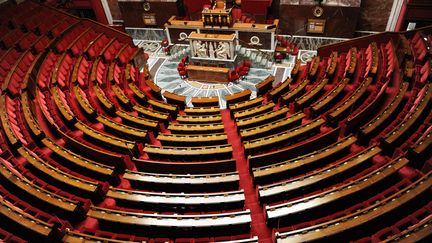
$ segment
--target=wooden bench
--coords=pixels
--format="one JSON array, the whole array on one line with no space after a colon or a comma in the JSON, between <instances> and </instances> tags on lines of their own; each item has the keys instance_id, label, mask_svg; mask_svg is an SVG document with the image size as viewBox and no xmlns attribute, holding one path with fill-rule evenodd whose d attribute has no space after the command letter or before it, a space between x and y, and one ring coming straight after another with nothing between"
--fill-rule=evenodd
<instances>
[{"instance_id":1,"label":"wooden bench","mask_svg":"<svg viewBox=\"0 0 432 243\"><path fill-rule=\"evenodd\" d=\"M133 93L133 94L137 101L141 103L141 104L145 104L147 100L146 94L137 86L135 85L137 84L130 82L132 83L128 83L129 90L130 89Z\"/></svg>"},{"instance_id":2,"label":"wooden bench","mask_svg":"<svg viewBox=\"0 0 432 243\"><path fill-rule=\"evenodd\" d=\"M129 99L124 93L122 89L117 85L112 83L111 88L120 104L125 107L128 108L131 106L131 103Z\"/></svg>"},{"instance_id":3,"label":"wooden bench","mask_svg":"<svg viewBox=\"0 0 432 243\"><path fill-rule=\"evenodd\" d=\"M206 192L232 190L237 190L239 185L239 176L237 172L223 173L197 174L189 175L191 174L163 174L139 172L127 170L126 171L123 178L129 181L134 188L149 188L148 185L155 190L162 190L168 192L199 192L197 191Z\"/></svg>"},{"instance_id":4,"label":"wooden bench","mask_svg":"<svg viewBox=\"0 0 432 243\"><path fill-rule=\"evenodd\" d=\"M339 134L340 130L339 128L334 128L316 136L310 138L306 140L295 144L291 146L287 146L281 149L257 155L249 156L248 161L251 172L252 174L252 168L259 167L267 165L268 161L275 163L283 161L307 154L323 148L327 146L328 144L332 144L338 141Z\"/></svg>"},{"instance_id":5,"label":"wooden bench","mask_svg":"<svg viewBox=\"0 0 432 243\"><path fill-rule=\"evenodd\" d=\"M27 125L34 136L39 139L45 136L45 134L40 127L38 122L35 119L31 110L29 96L27 91L23 91L21 95L21 106L23 110L23 115Z\"/></svg>"},{"instance_id":6,"label":"wooden bench","mask_svg":"<svg viewBox=\"0 0 432 243\"><path fill-rule=\"evenodd\" d=\"M93 145L85 144L89 142L88 141L72 136L70 130L69 132L65 132L61 130L56 130L60 135L66 142L66 146L72 150L76 153L83 155L84 154L87 158L91 157L91 158L96 160L101 163L110 166L114 166L116 171L122 171L125 169L126 165L125 159L123 155L120 155L113 152L109 152L95 147Z\"/></svg>"},{"instance_id":7,"label":"wooden bench","mask_svg":"<svg viewBox=\"0 0 432 243\"><path fill-rule=\"evenodd\" d=\"M361 106L361 110L350 115L347 118L343 125L343 128L344 134L348 134L350 132L355 130L359 127L363 126L372 116L373 112L376 111L378 106L382 103L384 98L387 96L386 91L389 83L385 83L378 92L368 104L362 107Z\"/></svg>"},{"instance_id":8,"label":"wooden bench","mask_svg":"<svg viewBox=\"0 0 432 243\"><path fill-rule=\"evenodd\" d=\"M243 90L243 91L228 95L225 96L226 103L228 107L232 104L248 100L250 99L251 92L252 94L251 90L247 89Z\"/></svg>"},{"instance_id":9,"label":"wooden bench","mask_svg":"<svg viewBox=\"0 0 432 243\"><path fill-rule=\"evenodd\" d=\"M242 130L246 129L251 128L275 121L282 118L286 117L288 112L288 107L282 107L275 111L270 111L266 113L255 116L242 119L239 119L236 121L238 130Z\"/></svg>"},{"instance_id":10,"label":"wooden bench","mask_svg":"<svg viewBox=\"0 0 432 243\"><path fill-rule=\"evenodd\" d=\"M180 123L193 123L197 124L202 123L220 123L222 122L222 118L220 114L216 115L205 115L199 116L191 115L179 116L177 117L177 121Z\"/></svg>"},{"instance_id":11,"label":"wooden bench","mask_svg":"<svg viewBox=\"0 0 432 243\"><path fill-rule=\"evenodd\" d=\"M95 95L97 99L102 106L107 112L108 113L113 113L115 110L116 109L114 104L106 97L105 93L101 87L95 82L94 82L92 87Z\"/></svg>"},{"instance_id":12,"label":"wooden bench","mask_svg":"<svg viewBox=\"0 0 432 243\"><path fill-rule=\"evenodd\" d=\"M298 174L303 172L299 172L300 169L310 171L317 167L321 162L332 161L350 152L351 145L353 145L357 140L355 137L351 136L343 139L326 147L310 153L306 154L287 160L275 163L271 161L260 167L255 167L251 170L253 170L254 183L259 184L265 184L273 182L278 181L285 178L289 178L290 173L294 171Z\"/></svg>"},{"instance_id":13,"label":"wooden bench","mask_svg":"<svg viewBox=\"0 0 432 243\"><path fill-rule=\"evenodd\" d=\"M49 223L41 220L32 215L25 212L22 209L15 206L8 202L4 198L0 198L0 212L5 222L9 221L14 223L14 224L18 225L20 233L25 234L33 240L37 240L44 241L49 240L58 241L61 236L61 232L54 223Z\"/></svg>"},{"instance_id":14,"label":"wooden bench","mask_svg":"<svg viewBox=\"0 0 432 243\"><path fill-rule=\"evenodd\" d=\"M214 96L212 97L192 97L191 101L194 107L207 107L218 106L219 104L219 98L218 96Z\"/></svg>"},{"instance_id":15,"label":"wooden bench","mask_svg":"<svg viewBox=\"0 0 432 243\"><path fill-rule=\"evenodd\" d=\"M158 160L142 159L132 158L132 160L138 170L139 171L151 173L162 173L185 174L192 174L215 173L223 173L232 172L236 171L236 162L234 159L218 160L211 160L195 162L193 161L176 161Z\"/></svg>"},{"instance_id":16,"label":"wooden bench","mask_svg":"<svg viewBox=\"0 0 432 243\"><path fill-rule=\"evenodd\" d=\"M56 184L64 186L62 187L67 187L76 192L94 199L102 197L104 193L102 184L100 184L74 176L55 167L43 160L38 156L27 148L26 147L22 147L18 149L19 154L24 157L31 166L44 175L44 177L50 178Z\"/></svg>"},{"instance_id":17,"label":"wooden bench","mask_svg":"<svg viewBox=\"0 0 432 243\"><path fill-rule=\"evenodd\" d=\"M381 138L381 145L386 149L394 149L394 147L401 143L404 139L410 135L410 132L409 132L414 125L423 122L418 120L420 118L429 115L431 110L431 102L430 102L432 95L432 84L427 84L424 88L423 92L421 96L417 98L418 102L415 103L408 113L406 118L399 124Z\"/></svg>"},{"instance_id":18,"label":"wooden bench","mask_svg":"<svg viewBox=\"0 0 432 243\"><path fill-rule=\"evenodd\" d=\"M108 132L109 131L115 133L121 137L127 139L138 141L147 141L147 131L142 129L133 127L114 121L111 119L102 115L100 115L95 119L99 122L104 126L104 131Z\"/></svg>"},{"instance_id":19,"label":"wooden bench","mask_svg":"<svg viewBox=\"0 0 432 243\"><path fill-rule=\"evenodd\" d=\"M319 208L325 207L327 205L342 201L348 197L353 198L357 192L357 194L363 191L370 190L375 186L376 187L386 179L397 173L397 170L408 164L408 160L402 157L403 158L398 158L379 168L353 181L348 182L333 188L314 195L303 198L285 203L276 204L271 206L266 206L267 219L270 224L274 224L276 220L280 224L285 221L293 221L286 218L288 217L294 217L299 214Z\"/></svg>"},{"instance_id":20,"label":"wooden bench","mask_svg":"<svg viewBox=\"0 0 432 243\"><path fill-rule=\"evenodd\" d=\"M88 159L61 146L57 144L52 140L48 138L45 138L40 141L48 148L59 158L64 162L74 168L79 168L80 173L85 174L90 177L100 180L105 181L109 181L113 183L117 182L115 167L102 164L93 160Z\"/></svg>"},{"instance_id":21,"label":"wooden bench","mask_svg":"<svg viewBox=\"0 0 432 243\"><path fill-rule=\"evenodd\" d=\"M65 120L68 125L73 125L76 121L76 116L75 116L67 102L65 94L61 91L59 87L56 86L51 89L53 98L57 108L60 112L60 113Z\"/></svg>"},{"instance_id":22,"label":"wooden bench","mask_svg":"<svg viewBox=\"0 0 432 243\"><path fill-rule=\"evenodd\" d=\"M260 198L280 197L282 195L304 193L305 188L320 188L327 187L331 180L337 178L341 180L343 174L353 174L355 169L361 167L370 161L372 157L380 153L381 149L377 146L373 146L361 151L335 163L331 163L331 164L307 174L287 180L263 186L259 186L259 192ZM264 201L269 199L260 199Z\"/></svg>"},{"instance_id":23,"label":"wooden bench","mask_svg":"<svg viewBox=\"0 0 432 243\"><path fill-rule=\"evenodd\" d=\"M319 133L320 128L325 122L323 118L318 118L314 120L301 126L290 129L290 130L273 135L257 139L244 142L244 145L246 154L254 154L268 149L273 148L290 143L296 142L307 136L311 136L313 134Z\"/></svg>"},{"instance_id":24,"label":"wooden bench","mask_svg":"<svg viewBox=\"0 0 432 243\"><path fill-rule=\"evenodd\" d=\"M277 232L276 235L278 242L292 242L307 241L327 239L332 236L340 235L350 229L361 226L362 227L368 227L368 222L375 220L382 219L384 215L387 215L394 211L403 210L403 205L421 195L428 190L429 190L432 183L432 173L430 172L418 180L408 187L404 188L397 193L390 196L382 200L377 201L375 204L352 213L330 221L292 231L281 233ZM346 238L350 238L348 235Z\"/></svg>"},{"instance_id":25,"label":"wooden bench","mask_svg":"<svg viewBox=\"0 0 432 243\"><path fill-rule=\"evenodd\" d=\"M364 101L364 97L368 88L372 81L372 78L368 77L363 81L351 95L347 97L341 102L336 106L329 111L328 112L326 118L329 124L330 123L335 123L348 113L357 108Z\"/></svg>"},{"instance_id":26,"label":"wooden bench","mask_svg":"<svg viewBox=\"0 0 432 243\"><path fill-rule=\"evenodd\" d=\"M215 134L205 134L193 135L185 134L187 135L179 134L158 134L157 138L163 146L184 146L182 147L191 146L205 146L218 145L227 144L227 135L223 133L217 133Z\"/></svg>"},{"instance_id":27,"label":"wooden bench","mask_svg":"<svg viewBox=\"0 0 432 243\"><path fill-rule=\"evenodd\" d=\"M327 109L335 103L336 103L338 99L342 94L346 85L349 83L350 79L346 78L344 78L341 82L336 85L332 90L327 93L320 99L311 105L311 107L305 110L305 112L308 116L309 117L315 117Z\"/></svg>"},{"instance_id":28,"label":"wooden bench","mask_svg":"<svg viewBox=\"0 0 432 243\"><path fill-rule=\"evenodd\" d=\"M268 77L263 80L259 83L255 85L256 91L257 91L257 95L262 95L266 93L272 88L275 77L273 75L269 75Z\"/></svg>"},{"instance_id":29,"label":"wooden bench","mask_svg":"<svg viewBox=\"0 0 432 243\"><path fill-rule=\"evenodd\" d=\"M106 133L103 133L94 129L91 127L81 122L77 122L74 126L79 130L83 132L88 138L93 140L97 144L119 152L124 153L136 155L138 154L137 148L137 144L133 141L127 140L121 138L115 137Z\"/></svg>"},{"instance_id":30,"label":"wooden bench","mask_svg":"<svg viewBox=\"0 0 432 243\"><path fill-rule=\"evenodd\" d=\"M276 105L272 102L270 102L266 104L263 104L247 109L239 111L234 112L233 115L236 120L240 119L244 119L250 117L256 116L273 110L275 106Z\"/></svg>"},{"instance_id":31,"label":"wooden bench","mask_svg":"<svg viewBox=\"0 0 432 243\"><path fill-rule=\"evenodd\" d=\"M214 123L194 124L176 124L173 123L169 124L168 128L172 133L181 134L202 134L219 133L223 133L224 131L224 124L222 123Z\"/></svg>"},{"instance_id":32,"label":"wooden bench","mask_svg":"<svg viewBox=\"0 0 432 243\"><path fill-rule=\"evenodd\" d=\"M218 107L186 107L184 110L187 115L215 115L220 114L220 108Z\"/></svg>"},{"instance_id":33,"label":"wooden bench","mask_svg":"<svg viewBox=\"0 0 432 243\"><path fill-rule=\"evenodd\" d=\"M161 88L159 86L155 84L153 80L149 79L147 79L146 78L145 83L151 90L153 95L157 98L161 98Z\"/></svg>"},{"instance_id":34,"label":"wooden bench","mask_svg":"<svg viewBox=\"0 0 432 243\"><path fill-rule=\"evenodd\" d=\"M290 106L290 110L291 112L295 112L309 105L318 99L320 95L324 92L324 88L327 84L328 83L328 79L327 78L323 78L320 82L316 84L313 88L308 91L307 91L301 96L297 98L292 102Z\"/></svg>"},{"instance_id":35,"label":"wooden bench","mask_svg":"<svg viewBox=\"0 0 432 243\"><path fill-rule=\"evenodd\" d=\"M266 124L255 127L240 130L240 135L243 141L246 141L256 139L260 137L265 137L289 129L296 126L300 126L303 118L305 117L305 113L299 112L293 115L271 122L267 122Z\"/></svg>"},{"instance_id":36,"label":"wooden bench","mask_svg":"<svg viewBox=\"0 0 432 243\"><path fill-rule=\"evenodd\" d=\"M71 217L79 218L85 215L86 211L83 207L82 203L76 200L74 200L58 195L39 186L33 183L14 170L10 169L1 159L0 162L0 173L8 182L15 189L20 189L14 193L20 194L21 193L26 194L32 198L41 201L46 206L50 208L64 213Z\"/></svg>"},{"instance_id":37,"label":"wooden bench","mask_svg":"<svg viewBox=\"0 0 432 243\"><path fill-rule=\"evenodd\" d=\"M275 102L278 100L281 95L286 93L289 91L291 83L293 82L293 80L292 78L288 78L283 82L279 83L279 85L273 88L269 93L269 98Z\"/></svg>"},{"instance_id":38,"label":"wooden bench","mask_svg":"<svg viewBox=\"0 0 432 243\"><path fill-rule=\"evenodd\" d=\"M75 95L76 100L81 108L89 118L93 118L96 116L96 112L92 106L90 104L84 92L79 86L75 85L74 85L72 89L73 91L74 97Z\"/></svg>"},{"instance_id":39,"label":"wooden bench","mask_svg":"<svg viewBox=\"0 0 432 243\"><path fill-rule=\"evenodd\" d=\"M178 106L159 101L153 99L149 99L148 101L148 105L149 103L153 109L161 112L170 114L173 118L175 118L177 114L178 110Z\"/></svg>"},{"instance_id":40,"label":"wooden bench","mask_svg":"<svg viewBox=\"0 0 432 243\"><path fill-rule=\"evenodd\" d=\"M170 115L167 113L155 110L139 105L135 105L131 108L136 111L141 115L148 119L156 121L160 121L165 123L167 122Z\"/></svg>"},{"instance_id":41,"label":"wooden bench","mask_svg":"<svg viewBox=\"0 0 432 243\"><path fill-rule=\"evenodd\" d=\"M338 52L336 51L332 51L332 52L329 58L330 58L330 63L327 68L327 77L333 77L336 70L336 69L338 62Z\"/></svg>"},{"instance_id":42,"label":"wooden bench","mask_svg":"<svg viewBox=\"0 0 432 243\"><path fill-rule=\"evenodd\" d=\"M243 190L230 191L226 192L206 193L176 193L154 192L149 192L117 188L111 187L107 193L107 197L115 199L118 204L135 205L141 205L148 206L152 208L158 208L162 209L171 208L174 210L180 208L193 211L199 208L201 209L214 211L219 209L223 209L236 207L241 208L243 205L245 198Z\"/></svg>"},{"instance_id":43,"label":"wooden bench","mask_svg":"<svg viewBox=\"0 0 432 243\"><path fill-rule=\"evenodd\" d=\"M314 78L317 73L318 69L320 65L321 60L319 56L315 56L314 58L313 56L311 63L311 67L310 67L308 75L309 75L309 78Z\"/></svg>"},{"instance_id":44,"label":"wooden bench","mask_svg":"<svg viewBox=\"0 0 432 243\"><path fill-rule=\"evenodd\" d=\"M281 103L286 104L287 104L292 101L298 97L300 97L305 91L306 86L309 84L310 80L308 79L304 79L304 80L292 89L290 90L286 93L282 95L281 99Z\"/></svg>"},{"instance_id":45,"label":"wooden bench","mask_svg":"<svg viewBox=\"0 0 432 243\"><path fill-rule=\"evenodd\" d=\"M219 230L223 230L224 234L228 231L231 232L242 232L249 231L251 221L250 210L222 213L196 214L178 215L154 213L138 213L102 208L96 207L92 207L87 214L90 217L97 219L102 223L109 224L113 227L121 225L136 229L148 228L152 230L152 234L160 234L164 236L172 234L186 234L186 236L193 236L199 232L207 234L213 235Z\"/></svg>"},{"instance_id":46,"label":"wooden bench","mask_svg":"<svg viewBox=\"0 0 432 243\"><path fill-rule=\"evenodd\" d=\"M184 108L186 101L186 96L175 94L168 91L165 91L163 94L163 95L166 99L168 104L176 105L180 107L180 108Z\"/></svg>"},{"instance_id":47,"label":"wooden bench","mask_svg":"<svg viewBox=\"0 0 432 243\"><path fill-rule=\"evenodd\" d=\"M230 105L229 104L229 108L232 115L235 111L236 112L252 108L257 106L263 103L264 98L261 96L259 96L253 99L249 100L248 100Z\"/></svg>"},{"instance_id":48,"label":"wooden bench","mask_svg":"<svg viewBox=\"0 0 432 243\"><path fill-rule=\"evenodd\" d=\"M358 134L360 139L361 140L365 141L377 134L381 128L382 129L388 123L390 119L396 117L396 111L400 110L400 109L403 104L404 95L408 91L409 83L404 81L399 88L397 93L389 105L387 105L383 111L372 119L367 123L361 127Z\"/></svg>"},{"instance_id":49,"label":"wooden bench","mask_svg":"<svg viewBox=\"0 0 432 243\"><path fill-rule=\"evenodd\" d=\"M228 144L220 145L208 146L186 147L159 146L146 144L144 148L144 152L146 152L150 158L159 159L167 159L180 161L183 160L189 161L194 160L219 159L228 159L232 158L232 146Z\"/></svg>"},{"instance_id":50,"label":"wooden bench","mask_svg":"<svg viewBox=\"0 0 432 243\"><path fill-rule=\"evenodd\" d=\"M159 122L158 121L150 120L146 118L135 116L125 111L121 110L118 110L114 113L117 115L122 119L122 123L126 125L128 125L142 129L145 129L151 131L157 131Z\"/></svg>"}]
</instances>

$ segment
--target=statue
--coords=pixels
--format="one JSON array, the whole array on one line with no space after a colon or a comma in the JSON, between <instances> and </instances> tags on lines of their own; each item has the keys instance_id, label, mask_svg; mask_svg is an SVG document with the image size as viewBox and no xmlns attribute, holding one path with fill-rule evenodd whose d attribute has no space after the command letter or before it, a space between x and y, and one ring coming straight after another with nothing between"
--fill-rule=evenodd
<instances>
[{"instance_id":1,"label":"statue","mask_svg":"<svg viewBox=\"0 0 432 243\"><path fill-rule=\"evenodd\" d=\"M205 42L201 42L199 39L198 41L194 41L194 52L195 50L194 56L199 57L208 57L207 52L207 47Z\"/></svg>"},{"instance_id":2,"label":"statue","mask_svg":"<svg viewBox=\"0 0 432 243\"><path fill-rule=\"evenodd\" d=\"M219 59L229 59L229 43L225 42L219 42L219 44L216 50L216 57Z\"/></svg>"}]
</instances>

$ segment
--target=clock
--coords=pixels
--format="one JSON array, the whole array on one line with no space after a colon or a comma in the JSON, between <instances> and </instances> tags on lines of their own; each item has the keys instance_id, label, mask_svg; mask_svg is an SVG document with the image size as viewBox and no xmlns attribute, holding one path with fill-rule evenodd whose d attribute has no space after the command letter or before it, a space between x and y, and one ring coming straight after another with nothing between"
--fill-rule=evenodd
<instances>
[{"instance_id":1,"label":"clock","mask_svg":"<svg viewBox=\"0 0 432 243\"><path fill-rule=\"evenodd\" d=\"M316 17L321 17L323 15L324 11L324 9L320 6L315 6L313 9L313 15Z\"/></svg>"},{"instance_id":2,"label":"clock","mask_svg":"<svg viewBox=\"0 0 432 243\"><path fill-rule=\"evenodd\" d=\"M144 11L148 12L148 10L149 12L151 7L149 2L145 2L143 5L143 7Z\"/></svg>"}]
</instances>

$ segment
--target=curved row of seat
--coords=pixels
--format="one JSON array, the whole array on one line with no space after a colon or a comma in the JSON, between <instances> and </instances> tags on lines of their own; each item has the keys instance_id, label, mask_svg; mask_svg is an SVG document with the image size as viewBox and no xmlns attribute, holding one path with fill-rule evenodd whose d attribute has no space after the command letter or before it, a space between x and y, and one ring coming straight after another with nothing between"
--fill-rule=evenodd
<instances>
[{"instance_id":1,"label":"curved row of seat","mask_svg":"<svg viewBox=\"0 0 432 243\"><path fill-rule=\"evenodd\" d=\"M431 56L427 54L421 59L407 54L406 41L419 48L417 33L428 36L432 31L428 28L373 42L354 41L348 49L336 48L300 67L299 61L287 80L269 89L274 77L263 80L261 92L256 99L249 100L250 90L228 97L228 110L212 107L184 108L162 101L160 91L134 61L143 53L126 40L125 36L92 22L78 19L41 5L27 2L32 10L45 11L47 15L63 16L61 22L76 23L67 28L31 26L30 10L1 23L1 29L18 39L12 46L10 37L4 39L0 56L1 68L0 152L0 199L5 220L0 223L0 235L5 240L72 241L86 239L90 241L206 242L214 241L252 242L273 240L282 242L316 240L361 241L430 238L431 199L427 196L431 186L431 94L429 77L418 83L428 70ZM33 35L50 39L42 50L23 43ZM413 76L409 79L402 68L410 61ZM21 6L6 4L0 11L11 11Z\"/></svg>"}]
</instances>

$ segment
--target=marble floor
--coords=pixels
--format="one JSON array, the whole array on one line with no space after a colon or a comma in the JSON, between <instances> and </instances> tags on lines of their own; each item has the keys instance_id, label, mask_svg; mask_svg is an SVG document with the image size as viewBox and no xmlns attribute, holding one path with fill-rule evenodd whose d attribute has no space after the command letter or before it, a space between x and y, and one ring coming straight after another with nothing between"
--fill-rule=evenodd
<instances>
[{"instance_id":1,"label":"marble floor","mask_svg":"<svg viewBox=\"0 0 432 243\"><path fill-rule=\"evenodd\" d=\"M296 56L290 56L283 60L282 63L271 65L271 68L258 68L252 66L247 76L243 79L225 84L220 84L191 81L185 79L181 79L177 70L177 65L179 60L165 55L161 50L159 43L152 41L141 41L135 41L137 46L142 47L149 55L148 63L149 69L153 75L153 80L162 90L162 92L167 91L180 95L186 96L186 104L189 108L193 106L191 102L192 97L210 97L215 96L219 97L219 105L222 109L226 108L226 103L225 96L231 94L242 91L249 88L252 92L251 98L256 98L256 87L254 86L271 74L275 76L275 80L274 85L285 80L289 77L295 61ZM316 53L316 51L300 50L298 56L304 63L310 60Z\"/></svg>"}]
</instances>

